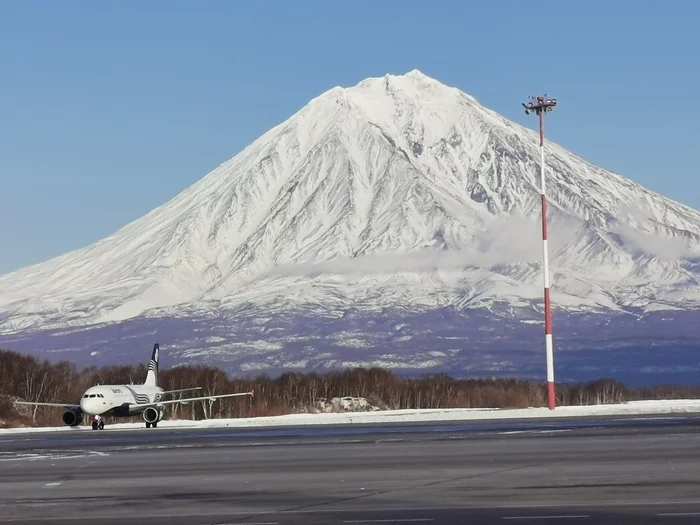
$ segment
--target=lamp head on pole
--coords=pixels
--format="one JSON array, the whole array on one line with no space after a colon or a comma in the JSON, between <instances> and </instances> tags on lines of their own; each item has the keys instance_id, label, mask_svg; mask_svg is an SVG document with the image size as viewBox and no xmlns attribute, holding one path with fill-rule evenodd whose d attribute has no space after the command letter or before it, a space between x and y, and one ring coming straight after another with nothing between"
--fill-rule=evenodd
<instances>
[{"instance_id":1,"label":"lamp head on pole","mask_svg":"<svg viewBox=\"0 0 700 525\"><path fill-rule=\"evenodd\" d=\"M531 96L529 101L526 103L521 103L525 109L526 116L532 112L539 116L542 113L551 112L553 108L557 105L557 100L553 98L548 98L546 94L543 96Z\"/></svg>"}]
</instances>

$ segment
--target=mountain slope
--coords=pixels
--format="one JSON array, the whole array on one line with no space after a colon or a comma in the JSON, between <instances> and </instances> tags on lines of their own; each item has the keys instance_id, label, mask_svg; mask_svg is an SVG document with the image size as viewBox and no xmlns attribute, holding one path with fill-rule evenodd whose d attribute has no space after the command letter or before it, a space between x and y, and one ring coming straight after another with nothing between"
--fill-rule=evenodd
<instances>
[{"instance_id":1,"label":"mountain slope","mask_svg":"<svg viewBox=\"0 0 700 525\"><path fill-rule=\"evenodd\" d=\"M403 75L368 79L351 88L332 88L167 203L94 245L0 277L0 333L120 321L141 316L205 315L246 306L279 312L297 309L324 312L352 307L375 311L385 308L402 308L418 312L444 307L531 310L541 303L539 208L539 158L536 134L479 105L475 99L416 71ZM696 257L700 243L700 214L606 170L596 167L551 143L546 146L554 307L577 311L613 311L688 308L700 300Z\"/></svg>"}]
</instances>

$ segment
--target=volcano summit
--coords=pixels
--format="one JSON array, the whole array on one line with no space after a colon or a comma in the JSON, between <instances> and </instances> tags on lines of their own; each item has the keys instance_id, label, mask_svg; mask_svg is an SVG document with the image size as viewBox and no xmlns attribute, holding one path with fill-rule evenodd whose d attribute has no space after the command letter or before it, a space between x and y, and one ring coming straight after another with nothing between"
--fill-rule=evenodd
<instances>
[{"instance_id":1,"label":"volcano summit","mask_svg":"<svg viewBox=\"0 0 700 525\"><path fill-rule=\"evenodd\" d=\"M367 79L350 88L333 87L170 201L93 245L0 277L0 346L82 363L128 362L159 338L171 364L204 361L235 371L275 371L360 365L464 373L540 374L544 370L538 138L537 134L480 105L473 97L414 70L404 75ZM546 144L555 353L566 378L664 371L696 365L693 350L699 331L688 320L700 301L700 213L591 164L551 143Z\"/></svg>"}]
</instances>

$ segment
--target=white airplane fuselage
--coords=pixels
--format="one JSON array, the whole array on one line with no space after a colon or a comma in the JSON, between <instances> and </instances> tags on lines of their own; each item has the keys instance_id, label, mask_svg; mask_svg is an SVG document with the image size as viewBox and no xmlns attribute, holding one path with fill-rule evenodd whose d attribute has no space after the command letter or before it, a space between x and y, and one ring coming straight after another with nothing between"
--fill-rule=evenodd
<instances>
[{"instance_id":1,"label":"white airplane fuselage","mask_svg":"<svg viewBox=\"0 0 700 525\"><path fill-rule=\"evenodd\" d=\"M104 385L94 386L86 390L80 401L80 406L83 412L89 415L113 416L125 417L141 414L145 407L133 406L159 402L163 396L161 386L137 385L131 385Z\"/></svg>"}]
</instances>

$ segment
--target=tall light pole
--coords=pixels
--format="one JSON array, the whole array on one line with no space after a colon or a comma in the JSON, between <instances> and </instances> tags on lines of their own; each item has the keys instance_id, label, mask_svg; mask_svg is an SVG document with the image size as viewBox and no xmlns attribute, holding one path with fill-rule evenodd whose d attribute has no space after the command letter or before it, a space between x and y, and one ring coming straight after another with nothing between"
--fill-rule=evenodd
<instances>
[{"instance_id":1,"label":"tall light pole","mask_svg":"<svg viewBox=\"0 0 700 525\"><path fill-rule=\"evenodd\" d=\"M557 103L556 99L550 99L544 96L531 97L530 101L522 104L525 108L525 114L535 113L539 118L540 144L540 168L543 250L544 298L545 328L545 340L548 392L548 408L553 411L556 405L554 378L552 323L550 293L547 236L547 207L545 177L544 142L544 116L546 112L551 112Z\"/></svg>"}]
</instances>

